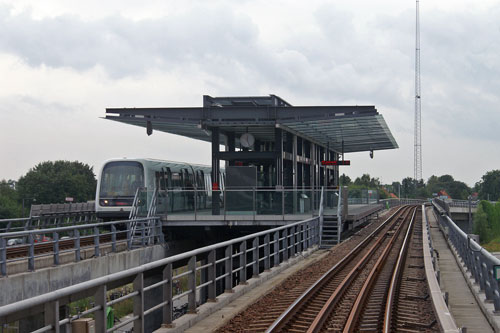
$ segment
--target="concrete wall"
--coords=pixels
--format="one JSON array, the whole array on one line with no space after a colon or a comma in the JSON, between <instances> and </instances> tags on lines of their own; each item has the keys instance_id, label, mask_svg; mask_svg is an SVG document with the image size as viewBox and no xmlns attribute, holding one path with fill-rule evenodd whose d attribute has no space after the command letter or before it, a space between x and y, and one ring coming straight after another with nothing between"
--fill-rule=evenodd
<instances>
[{"instance_id":1,"label":"concrete wall","mask_svg":"<svg viewBox=\"0 0 500 333\"><path fill-rule=\"evenodd\" d=\"M111 253L106 256L84 260L77 263L71 263L49 268L40 269L34 272L23 273L0 278L0 306L36 296L62 288L124 270L128 269L166 257L167 253L164 247L160 245L116 253Z\"/></svg>"}]
</instances>

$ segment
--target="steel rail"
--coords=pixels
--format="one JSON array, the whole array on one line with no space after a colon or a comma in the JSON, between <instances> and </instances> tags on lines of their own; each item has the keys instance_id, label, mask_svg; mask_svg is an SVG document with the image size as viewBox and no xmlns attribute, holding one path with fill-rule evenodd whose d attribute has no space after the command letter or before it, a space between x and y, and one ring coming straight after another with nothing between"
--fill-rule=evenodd
<instances>
[{"instance_id":1,"label":"steel rail","mask_svg":"<svg viewBox=\"0 0 500 333\"><path fill-rule=\"evenodd\" d=\"M344 295L348 288L364 267L383 243L385 239L384 237L380 237L377 241L357 264L349 273L348 275L336 289L322 308L307 331L307 333L319 332L336 304L337 304L339 299ZM388 244L384 249L381 257L387 252L387 248L399 234L395 232ZM392 224L394 225L397 223L398 219ZM396 229L400 230L402 224ZM381 258L379 257L377 263L379 263ZM407 216L403 217L404 222ZM406 211L400 215L408 213Z\"/></svg>"},{"instance_id":2,"label":"steel rail","mask_svg":"<svg viewBox=\"0 0 500 333\"><path fill-rule=\"evenodd\" d=\"M395 218L402 214L405 207L400 207L378 227L372 232L340 261L325 273L284 311L269 327L266 331L266 333L275 332L280 332L286 324L312 296L312 294L323 286L329 278L335 275L345 267L351 259L359 253L364 246L374 238L376 234L390 223Z\"/></svg>"},{"instance_id":3,"label":"steel rail","mask_svg":"<svg viewBox=\"0 0 500 333\"><path fill-rule=\"evenodd\" d=\"M14 258L27 258L30 245L22 245L14 247L7 247L7 257L9 262ZM53 253L53 246L56 241L48 241L46 242L36 243L34 246L35 254L44 254L44 257ZM75 239L66 239L64 240L59 240L58 242L60 251L58 253L68 252L72 252L75 248ZM82 236L80 239L81 244L81 248L86 247L84 246L94 245L94 236ZM105 244L112 242L112 234L104 234L99 236L100 238L99 242ZM125 232L116 232L121 234L117 236L116 241L118 243L122 243L126 239L126 235L122 234Z\"/></svg>"},{"instance_id":4,"label":"steel rail","mask_svg":"<svg viewBox=\"0 0 500 333\"><path fill-rule=\"evenodd\" d=\"M409 226L402 246L397 260L395 268L392 275L390 284L389 289L387 295L387 299L384 314L383 332L387 333L390 332L391 325L392 319L392 307L393 307L396 290L402 276L402 269L407 255L416 212L416 208Z\"/></svg>"},{"instance_id":5,"label":"steel rail","mask_svg":"<svg viewBox=\"0 0 500 333\"><path fill-rule=\"evenodd\" d=\"M343 331L345 333L354 331L366 299L372 289L383 266L386 262L387 257L392 249L403 227L402 223L396 231L390 241L385 248L383 254L381 255L372 269L360 292L357 297L353 307L352 308ZM415 207L401 248L398 256L396 269L399 269L402 262L402 258L406 253L407 245L411 232L416 212L416 208Z\"/></svg>"}]
</instances>

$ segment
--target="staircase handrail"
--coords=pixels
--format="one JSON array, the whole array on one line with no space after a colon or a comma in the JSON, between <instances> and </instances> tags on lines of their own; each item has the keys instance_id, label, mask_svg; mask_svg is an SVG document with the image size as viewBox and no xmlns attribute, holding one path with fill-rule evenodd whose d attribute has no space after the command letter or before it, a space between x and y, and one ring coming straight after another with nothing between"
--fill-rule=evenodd
<instances>
[{"instance_id":1,"label":"staircase handrail","mask_svg":"<svg viewBox=\"0 0 500 333\"><path fill-rule=\"evenodd\" d=\"M320 203L318 215L319 215L319 244L321 247L322 241L323 226L324 216L324 188L322 185L321 190Z\"/></svg>"},{"instance_id":2,"label":"staircase handrail","mask_svg":"<svg viewBox=\"0 0 500 333\"><path fill-rule=\"evenodd\" d=\"M338 196L337 215L337 225L338 229L337 236L337 244L340 243L340 234L342 230L342 213L343 209L342 200L342 187L339 187L338 192Z\"/></svg>"}]
</instances>

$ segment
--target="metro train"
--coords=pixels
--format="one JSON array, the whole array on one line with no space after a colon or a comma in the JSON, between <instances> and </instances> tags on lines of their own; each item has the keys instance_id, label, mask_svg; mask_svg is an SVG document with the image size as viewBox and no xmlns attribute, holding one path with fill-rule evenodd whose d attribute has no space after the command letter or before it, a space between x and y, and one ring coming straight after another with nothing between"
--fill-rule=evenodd
<instances>
[{"instance_id":1,"label":"metro train","mask_svg":"<svg viewBox=\"0 0 500 333\"><path fill-rule=\"evenodd\" d=\"M123 158L109 160L105 162L98 176L95 205L97 217L107 220L127 219L131 210L137 188L147 188L150 194L157 187L162 193L163 207L169 212L176 212L193 210L193 197L196 192L196 207L200 209L209 208L211 204L212 190L211 167L200 165L151 159L131 159ZM222 191L224 184L224 173L222 169L219 186Z\"/></svg>"}]
</instances>

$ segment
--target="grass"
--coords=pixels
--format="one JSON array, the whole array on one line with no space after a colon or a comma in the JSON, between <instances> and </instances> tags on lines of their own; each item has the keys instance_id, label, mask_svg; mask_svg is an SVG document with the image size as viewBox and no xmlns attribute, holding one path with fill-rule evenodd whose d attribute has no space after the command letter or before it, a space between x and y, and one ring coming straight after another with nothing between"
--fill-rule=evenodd
<instances>
[{"instance_id":1,"label":"grass","mask_svg":"<svg viewBox=\"0 0 500 333\"><path fill-rule=\"evenodd\" d=\"M500 238L496 238L487 243L481 244L488 252L500 252Z\"/></svg>"}]
</instances>

